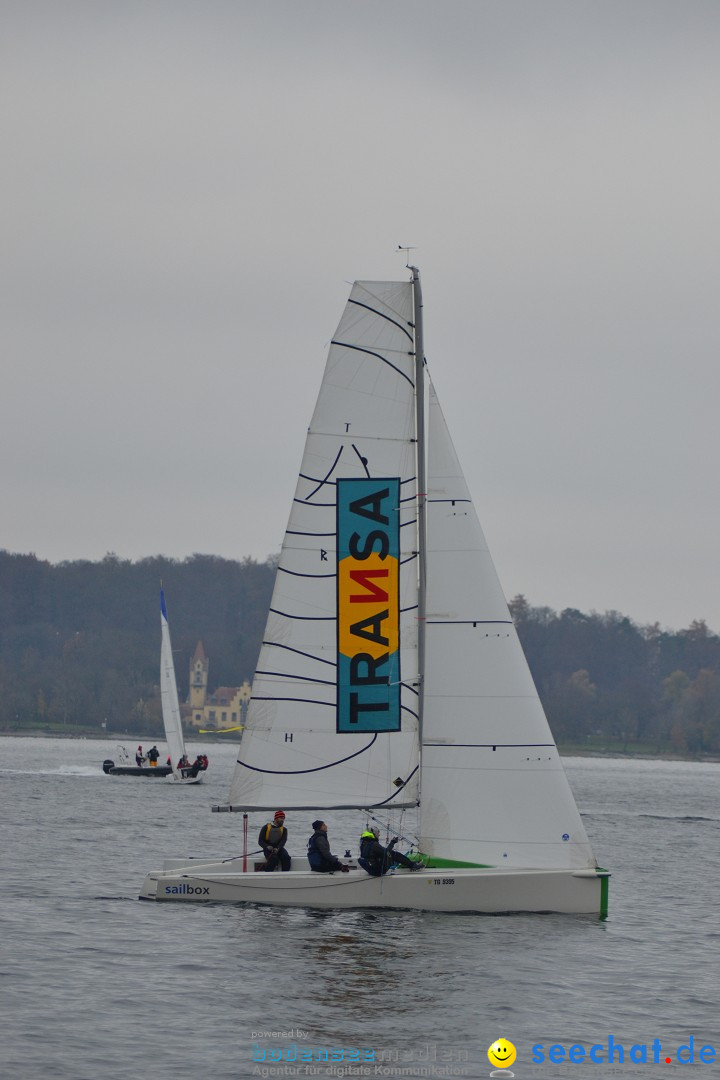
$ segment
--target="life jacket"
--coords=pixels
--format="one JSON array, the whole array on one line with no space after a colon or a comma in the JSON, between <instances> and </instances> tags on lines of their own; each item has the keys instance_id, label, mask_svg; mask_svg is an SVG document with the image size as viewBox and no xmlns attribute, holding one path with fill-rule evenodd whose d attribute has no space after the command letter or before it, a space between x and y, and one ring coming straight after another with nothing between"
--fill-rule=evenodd
<instances>
[{"instance_id":1,"label":"life jacket","mask_svg":"<svg viewBox=\"0 0 720 1080\"><path fill-rule=\"evenodd\" d=\"M376 853L373 859L372 845L378 841L374 833L366 829L361 835L360 840L360 853L363 858L370 859L374 861L379 861Z\"/></svg>"},{"instance_id":2,"label":"life jacket","mask_svg":"<svg viewBox=\"0 0 720 1080\"><path fill-rule=\"evenodd\" d=\"M319 850L317 844L318 834L314 833L309 839L307 845L307 850L308 860L312 869L319 868L324 868L325 864L325 858Z\"/></svg>"},{"instance_id":3,"label":"life jacket","mask_svg":"<svg viewBox=\"0 0 720 1080\"><path fill-rule=\"evenodd\" d=\"M267 846L276 847L282 838L284 830L284 827L275 825L273 821L266 825L264 842Z\"/></svg>"}]
</instances>

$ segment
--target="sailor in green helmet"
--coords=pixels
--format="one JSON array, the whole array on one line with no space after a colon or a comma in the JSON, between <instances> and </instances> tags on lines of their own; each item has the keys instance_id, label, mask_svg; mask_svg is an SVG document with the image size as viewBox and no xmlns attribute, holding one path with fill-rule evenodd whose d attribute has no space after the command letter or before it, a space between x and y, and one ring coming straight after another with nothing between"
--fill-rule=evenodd
<instances>
[{"instance_id":1,"label":"sailor in green helmet","mask_svg":"<svg viewBox=\"0 0 720 1080\"><path fill-rule=\"evenodd\" d=\"M382 876L395 866L402 866L415 871L423 868L423 864L419 862L413 862L403 854L393 849L398 840L395 836L385 848L379 842L379 829L374 826L363 831L360 840L360 856L357 863L372 876Z\"/></svg>"}]
</instances>

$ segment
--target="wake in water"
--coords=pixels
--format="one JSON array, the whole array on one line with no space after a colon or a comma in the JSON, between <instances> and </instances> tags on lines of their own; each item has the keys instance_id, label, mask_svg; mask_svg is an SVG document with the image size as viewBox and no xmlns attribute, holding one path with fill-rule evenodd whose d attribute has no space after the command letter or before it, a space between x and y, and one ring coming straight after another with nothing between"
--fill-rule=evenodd
<instances>
[{"instance_id":1,"label":"wake in water","mask_svg":"<svg viewBox=\"0 0 720 1080\"><path fill-rule=\"evenodd\" d=\"M65 764L52 768L44 767L19 769L4 767L0 767L0 775L11 775L56 776L60 775L94 777L105 777L100 766L78 765L69 765Z\"/></svg>"},{"instance_id":2,"label":"wake in water","mask_svg":"<svg viewBox=\"0 0 720 1080\"><path fill-rule=\"evenodd\" d=\"M691 822L712 822L720 820L715 817L684 815L659 815L643 813L636 815L640 818L645 818L653 820L668 821Z\"/></svg>"}]
</instances>

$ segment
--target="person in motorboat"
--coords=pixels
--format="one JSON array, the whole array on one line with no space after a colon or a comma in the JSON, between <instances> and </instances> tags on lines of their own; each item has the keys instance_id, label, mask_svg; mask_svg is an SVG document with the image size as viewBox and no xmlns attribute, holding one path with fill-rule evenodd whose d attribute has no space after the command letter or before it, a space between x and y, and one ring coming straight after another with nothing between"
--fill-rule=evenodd
<instances>
[{"instance_id":1,"label":"person in motorboat","mask_svg":"<svg viewBox=\"0 0 720 1080\"><path fill-rule=\"evenodd\" d=\"M282 871L289 871L291 866L291 858L285 847L288 835L288 831L284 824L285 814L282 810L278 810L275 814L272 822L269 822L261 828L258 839L258 843L262 849L266 859L265 872L271 872L275 870L279 861Z\"/></svg>"},{"instance_id":2,"label":"person in motorboat","mask_svg":"<svg viewBox=\"0 0 720 1080\"><path fill-rule=\"evenodd\" d=\"M156 767L159 756L159 751L156 745L155 745L148 751L147 758L151 767Z\"/></svg>"},{"instance_id":3,"label":"person in motorboat","mask_svg":"<svg viewBox=\"0 0 720 1080\"><path fill-rule=\"evenodd\" d=\"M402 866L413 871L423 869L424 865L420 862L414 862L401 853L393 849L398 840L395 836L385 848L379 843L379 828L374 826L367 829L361 834L360 843L360 856L357 863L372 876L382 876L395 866Z\"/></svg>"},{"instance_id":4,"label":"person in motorboat","mask_svg":"<svg viewBox=\"0 0 720 1080\"><path fill-rule=\"evenodd\" d=\"M139 745L136 752L135 758L137 767L142 767L146 761L146 757L143 753L142 745Z\"/></svg>"},{"instance_id":5,"label":"person in motorboat","mask_svg":"<svg viewBox=\"0 0 720 1080\"><path fill-rule=\"evenodd\" d=\"M331 873L338 871L345 873L349 871L348 866L344 864L335 856L331 853L327 833L328 827L326 823L319 819L312 823L313 834L308 841L308 860L312 871L322 873Z\"/></svg>"}]
</instances>

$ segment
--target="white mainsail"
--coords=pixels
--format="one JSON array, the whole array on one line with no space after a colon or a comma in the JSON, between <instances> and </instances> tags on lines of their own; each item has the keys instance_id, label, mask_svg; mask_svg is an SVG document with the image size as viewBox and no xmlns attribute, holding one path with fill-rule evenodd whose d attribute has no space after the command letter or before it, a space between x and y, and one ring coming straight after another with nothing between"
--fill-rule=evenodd
<instances>
[{"instance_id":1,"label":"white mainsail","mask_svg":"<svg viewBox=\"0 0 720 1080\"><path fill-rule=\"evenodd\" d=\"M428 455L426 649L419 849L440 866L444 862L514 868L583 868L596 864L512 620L433 386L429 392Z\"/></svg>"},{"instance_id":2,"label":"white mainsail","mask_svg":"<svg viewBox=\"0 0 720 1080\"><path fill-rule=\"evenodd\" d=\"M234 810L265 810L277 807L317 809L416 805L418 784L417 537L413 304L411 283L355 282L330 348L321 390L307 436L300 474L285 536L229 802ZM346 680L355 681L346 695L350 712L344 716L340 697ZM357 655L342 656L349 635ZM375 700L381 690L392 702ZM393 714L395 727L385 721Z\"/></svg>"},{"instance_id":3,"label":"white mainsail","mask_svg":"<svg viewBox=\"0 0 720 1080\"><path fill-rule=\"evenodd\" d=\"M182 779L177 767L180 759L185 756L185 749L172 650L164 593L161 588L161 655L160 674L162 713L166 739L173 771L177 779Z\"/></svg>"}]
</instances>

